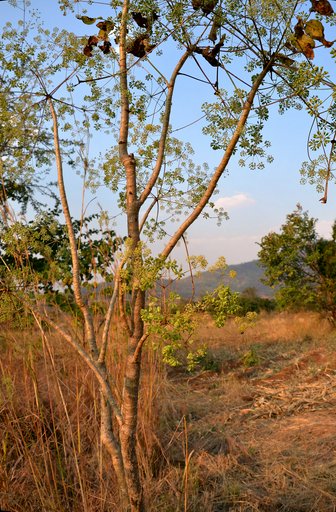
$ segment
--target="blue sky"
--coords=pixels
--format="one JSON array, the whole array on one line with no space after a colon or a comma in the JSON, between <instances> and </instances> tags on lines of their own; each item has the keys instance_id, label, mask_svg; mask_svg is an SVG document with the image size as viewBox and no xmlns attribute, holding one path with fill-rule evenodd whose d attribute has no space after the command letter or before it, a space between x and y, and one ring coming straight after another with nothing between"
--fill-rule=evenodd
<instances>
[{"instance_id":1,"label":"blue sky","mask_svg":"<svg viewBox=\"0 0 336 512\"><path fill-rule=\"evenodd\" d=\"M265 169L252 171L247 168L240 168L235 158L229 165L229 173L220 181L219 193L214 199L228 211L230 219L218 227L215 220L199 221L188 231L189 249L190 254L204 254L211 264L220 256L224 255L229 263L239 263L256 258L258 250L257 242L270 231L277 230L284 221L287 214L294 210L297 203L301 204L312 216L318 218L318 230L321 235L328 237L335 217L336 190L334 185L330 186L329 199L327 204L322 204L318 201L321 196L312 186L300 184L299 169L303 160L307 158L306 149L310 120L304 112L293 111L281 116L274 111L265 131L265 138L271 140L272 146L270 151L274 157L274 163L265 165ZM79 33L85 33L82 24L71 15L65 17L60 13L57 0L31 0L31 8L39 9L45 23L51 27L56 25L70 29ZM195 159L197 163L207 162L211 168L217 164L222 152L210 150L209 141L199 135L199 124L185 133L181 130L178 134L191 142L195 149ZM187 81L183 82L181 77L181 93L178 105L178 113L175 119L176 127L185 125L194 121L201 115L200 111L194 110L192 102L185 101L198 89L196 85L191 89ZM79 207L81 194L80 185L76 176L67 176L70 193L70 202L74 209ZM107 190L98 190L94 197L98 198L90 204L91 214L98 204L111 212L111 196ZM1 19L5 21L14 21L20 13L5 2L0 2ZM107 13L102 5L88 6L88 14L93 16ZM183 249L179 247L174 255L182 261L184 257ZM316 59L319 65L327 57L321 52ZM328 39L336 39L328 34ZM87 200L92 199L88 193Z\"/></svg>"}]
</instances>

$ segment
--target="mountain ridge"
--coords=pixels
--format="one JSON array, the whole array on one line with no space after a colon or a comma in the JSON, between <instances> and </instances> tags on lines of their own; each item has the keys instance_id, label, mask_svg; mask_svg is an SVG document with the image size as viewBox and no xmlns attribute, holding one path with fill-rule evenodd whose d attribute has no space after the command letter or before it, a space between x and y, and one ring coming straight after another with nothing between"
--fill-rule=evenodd
<instances>
[{"instance_id":1,"label":"mountain ridge","mask_svg":"<svg viewBox=\"0 0 336 512\"><path fill-rule=\"evenodd\" d=\"M264 276L264 272L262 268L258 263L258 259L247 262L238 264L228 265L224 277L221 270L201 272L194 276L195 294L194 298L200 298L208 292L212 292L218 285L222 284L229 285L233 291L242 292L248 288L253 288L258 296L271 299L274 295L274 290L268 286L264 285L261 280ZM171 290L179 294L182 298L187 299L191 298L193 289L192 284L192 278L189 276L175 282L170 286ZM229 278L229 271L236 271L236 278Z\"/></svg>"}]
</instances>

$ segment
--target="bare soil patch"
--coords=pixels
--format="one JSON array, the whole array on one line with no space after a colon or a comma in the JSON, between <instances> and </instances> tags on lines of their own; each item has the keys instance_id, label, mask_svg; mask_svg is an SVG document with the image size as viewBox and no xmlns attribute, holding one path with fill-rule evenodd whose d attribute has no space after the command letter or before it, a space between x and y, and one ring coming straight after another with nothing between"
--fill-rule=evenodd
<instances>
[{"instance_id":1,"label":"bare soil patch","mask_svg":"<svg viewBox=\"0 0 336 512\"><path fill-rule=\"evenodd\" d=\"M280 318L269 319L269 336L265 331L264 318L256 329L243 339L236 332L234 344L234 327L230 325L221 341L216 332L207 326L215 359L220 359L219 371L206 371L190 376L178 374L170 378L171 392L168 416L169 421L161 435L167 459L171 465L186 471L186 466L194 486L189 492L188 511L240 511L334 512L336 508L336 368L335 335L327 324L319 325L319 334L310 329L314 323L309 315L306 323L293 315L289 318ZM250 367L243 366L243 356L253 346L259 361ZM275 327L287 321L287 332L282 325L278 339L274 338ZM290 337L289 329L291 325L296 327Z\"/></svg>"}]
</instances>

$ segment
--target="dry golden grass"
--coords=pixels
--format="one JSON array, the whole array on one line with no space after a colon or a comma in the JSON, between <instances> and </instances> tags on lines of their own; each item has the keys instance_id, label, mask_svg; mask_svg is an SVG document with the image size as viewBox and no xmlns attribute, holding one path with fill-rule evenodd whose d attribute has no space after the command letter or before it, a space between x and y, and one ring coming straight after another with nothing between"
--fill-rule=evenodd
<instances>
[{"instance_id":1,"label":"dry golden grass","mask_svg":"<svg viewBox=\"0 0 336 512\"><path fill-rule=\"evenodd\" d=\"M327 320L322 318L316 313L293 313L283 312L281 313L261 313L255 326L241 335L235 321L228 321L226 325L222 328L217 328L210 317L206 314L201 318L198 334L199 339L204 339L214 348L222 346L226 348L228 347L259 342L263 343L280 342L298 342L303 340L308 337L321 340L327 336L332 332L332 328Z\"/></svg>"},{"instance_id":2,"label":"dry golden grass","mask_svg":"<svg viewBox=\"0 0 336 512\"><path fill-rule=\"evenodd\" d=\"M40 511L84 511L113 510L117 502L117 493L113 493L113 477L108 470L108 465L102 454L99 439L98 393L88 370L55 337L47 345L34 330L19 333L5 332L2 338L0 376L1 381L0 412L1 463L0 468L0 508L17 512Z\"/></svg>"},{"instance_id":3,"label":"dry golden grass","mask_svg":"<svg viewBox=\"0 0 336 512\"><path fill-rule=\"evenodd\" d=\"M208 316L201 317L197 343L207 343L209 347L208 368L191 375L182 370L166 370L160 361L159 354L148 349L145 354L139 425L140 457L148 512L315 512L336 512L336 333L318 314L262 314L255 325L241 336L236 324L230 322L222 329L216 329ZM52 335L44 341L34 329L18 333L7 328L0 339L0 440L0 508L13 512L53 511L120 512L115 484L109 461L102 451L99 440L99 396L92 376L71 350ZM122 338L111 349L110 358L117 362L117 387L120 391L124 349Z\"/></svg>"},{"instance_id":4,"label":"dry golden grass","mask_svg":"<svg viewBox=\"0 0 336 512\"><path fill-rule=\"evenodd\" d=\"M163 410L167 409L170 425L164 424L161 435L166 437L166 451L170 464L180 469L180 478L176 477L176 486L182 496L183 471L185 467L181 425L173 427L183 415L187 418L189 452L193 454L189 465L193 480L198 484L188 491L188 511L237 511L331 512L336 510L336 424L334 420L336 409L336 334L329 324L314 314L262 314L255 327L241 335L233 322L218 331L209 319L203 317L198 340L205 341L207 335L214 360L219 363L219 371L207 371L191 377L179 376L171 384L173 388L166 406L162 405ZM255 360L243 357L252 350ZM180 497L179 507L166 510L184 510ZM174 437L168 437L169 425ZM154 504L152 511L159 510L158 504ZM251 361L250 368L245 362Z\"/></svg>"}]
</instances>

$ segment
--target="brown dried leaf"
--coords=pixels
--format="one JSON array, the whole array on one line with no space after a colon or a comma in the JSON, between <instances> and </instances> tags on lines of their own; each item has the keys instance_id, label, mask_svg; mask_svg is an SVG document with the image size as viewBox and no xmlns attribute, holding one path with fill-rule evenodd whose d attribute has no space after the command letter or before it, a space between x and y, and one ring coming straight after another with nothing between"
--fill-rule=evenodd
<instances>
[{"instance_id":1,"label":"brown dried leaf","mask_svg":"<svg viewBox=\"0 0 336 512\"><path fill-rule=\"evenodd\" d=\"M214 11L215 8L218 2L218 0L192 0L192 6L194 10L198 10L200 8L202 9L203 13L207 15Z\"/></svg>"},{"instance_id":2,"label":"brown dried leaf","mask_svg":"<svg viewBox=\"0 0 336 512\"><path fill-rule=\"evenodd\" d=\"M83 50L84 55L88 57L92 57L92 53L93 47L92 45L86 45Z\"/></svg>"},{"instance_id":3,"label":"brown dried leaf","mask_svg":"<svg viewBox=\"0 0 336 512\"><path fill-rule=\"evenodd\" d=\"M275 55L276 61L287 67L290 67L294 65L295 64L295 60L292 59L286 55L281 53L276 53Z\"/></svg>"},{"instance_id":4,"label":"brown dried leaf","mask_svg":"<svg viewBox=\"0 0 336 512\"><path fill-rule=\"evenodd\" d=\"M88 38L88 43L86 43L90 46L97 46L98 42L99 42L99 38L97 36L93 35Z\"/></svg>"},{"instance_id":5,"label":"brown dried leaf","mask_svg":"<svg viewBox=\"0 0 336 512\"><path fill-rule=\"evenodd\" d=\"M214 11L215 8L218 2L218 0L203 0L201 8L204 14L209 14Z\"/></svg>"},{"instance_id":6,"label":"brown dried leaf","mask_svg":"<svg viewBox=\"0 0 336 512\"><path fill-rule=\"evenodd\" d=\"M221 21L219 16L215 14L210 32L208 37L209 41L210 39L214 44L217 38L219 29L220 29L221 25L220 21Z\"/></svg>"},{"instance_id":7,"label":"brown dried leaf","mask_svg":"<svg viewBox=\"0 0 336 512\"><path fill-rule=\"evenodd\" d=\"M144 28L149 28L148 23L148 18L144 16L139 12L132 12L132 17L139 27Z\"/></svg>"},{"instance_id":8,"label":"brown dried leaf","mask_svg":"<svg viewBox=\"0 0 336 512\"><path fill-rule=\"evenodd\" d=\"M306 34L313 38L317 40L321 40L324 36L324 27L322 23L318 20L314 19L312 19L307 22L305 26L305 30Z\"/></svg>"},{"instance_id":9,"label":"brown dried leaf","mask_svg":"<svg viewBox=\"0 0 336 512\"><path fill-rule=\"evenodd\" d=\"M326 47L328 48L332 46L334 42L330 42L325 39L324 34L324 27L322 23L318 20L312 19L307 22L305 27L305 31L307 35L320 42Z\"/></svg>"},{"instance_id":10,"label":"brown dried leaf","mask_svg":"<svg viewBox=\"0 0 336 512\"><path fill-rule=\"evenodd\" d=\"M331 5L328 0L311 0L312 6L310 10L312 12L317 12L322 15L329 16L333 14L333 9Z\"/></svg>"},{"instance_id":11,"label":"brown dried leaf","mask_svg":"<svg viewBox=\"0 0 336 512\"><path fill-rule=\"evenodd\" d=\"M198 47L195 48L195 52L202 55L208 63L214 67L219 67L221 64L219 60L215 57L219 54L220 50L224 43L226 37L225 33L221 38L219 42L212 48L209 47L209 46L203 49Z\"/></svg>"},{"instance_id":12,"label":"brown dried leaf","mask_svg":"<svg viewBox=\"0 0 336 512\"><path fill-rule=\"evenodd\" d=\"M108 32L102 29L100 29L98 33L98 39L103 41L107 41L109 38Z\"/></svg>"},{"instance_id":13,"label":"brown dried leaf","mask_svg":"<svg viewBox=\"0 0 336 512\"><path fill-rule=\"evenodd\" d=\"M148 17L143 15L139 12L132 12L132 17L139 27L144 28L145 28L150 31L151 31L152 26L153 22L157 20L159 17L158 15L154 10Z\"/></svg>"},{"instance_id":14,"label":"brown dried leaf","mask_svg":"<svg viewBox=\"0 0 336 512\"><path fill-rule=\"evenodd\" d=\"M101 30L107 33L107 34L113 30L115 26L114 22L110 20L104 20L104 21L97 23L96 26Z\"/></svg>"},{"instance_id":15,"label":"brown dried leaf","mask_svg":"<svg viewBox=\"0 0 336 512\"><path fill-rule=\"evenodd\" d=\"M192 0L192 6L194 10L196 10L200 8L201 8L203 2L201 1L203 0Z\"/></svg>"},{"instance_id":16,"label":"brown dried leaf","mask_svg":"<svg viewBox=\"0 0 336 512\"><path fill-rule=\"evenodd\" d=\"M109 54L111 49L111 45L112 46L110 42L108 41L104 41L103 45L99 46L100 50L104 53L102 54Z\"/></svg>"},{"instance_id":17,"label":"brown dried leaf","mask_svg":"<svg viewBox=\"0 0 336 512\"><path fill-rule=\"evenodd\" d=\"M139 58L143 57L154 48L154 45L151 45L149 41L149 35L148 33L144 33L139 35L134 39L128 42L126 49L127 53L130 53L135 56Z\"/></svg>"},{"instance_id":18,"label":"brown dried leaf","mask_svg":"<svg viewBox=\"0 0 336 512\"><path fill-rule=\"evenodd\" d=\"M303 34L302 37L298 38L294 40L295 44L295 45L300 52L304 54L307 58L312 60L314 57L314 52L313 48L315 47L315 43L313 38L306 34Z\"/></svg>"},{"instance_id":19,"label":"brown dried leaf","mask_svg":"<svg viewBox=\"0 0 336 512\"><path fill-rule=\"evenodd\" d=\"M324 39L320 41L322 42L322 43L325 47L329 48L333 46L334 42L335 41L328 41Z\"/></svg>"},{"instance_id":20,"label":"brown dried leaf","mask_svg":"<svg viewBox=\"0 0 336 512\"><path fill-rule=\"evenodd\" d=\"M302 19L300 18L298 18L298 22L297 23L294 27L294 32L296 40L297 39L301 38L304 34L304 24Z\"/></svg>"}]
</instances>

